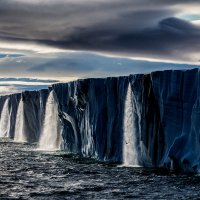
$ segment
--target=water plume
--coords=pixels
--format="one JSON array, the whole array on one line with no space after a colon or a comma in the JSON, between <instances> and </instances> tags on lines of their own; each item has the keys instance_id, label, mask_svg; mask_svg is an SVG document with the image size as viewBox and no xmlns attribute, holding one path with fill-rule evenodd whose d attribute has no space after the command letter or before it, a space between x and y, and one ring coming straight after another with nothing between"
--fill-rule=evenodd
<instances>
[{"instance_id":1,"label":"water plume","mask_svg":"<svg viewBox=\"0 0 200 200\"><path fill-rule=\"evenodd\" d=\"M56 95L54 91L51 91L48 97L46 105L45 116L44 122L43 126L42 131L39 142L39 149L42 150L56 150L60 149L60 145L61 141L60 134L61 126L59 118L59 112L57 99Z\"/></svg>"},{"instance_id":2,"label":"water plume","mask_svg":"<svg viewBox=\"0 0 200 200\"><path fill-rule=\"evenodd\" d=\"M138 158L136 144L136 130L135 126L134 119L135 108L133 102L133 93L131 89L131 85L129 83L128 87L125 102L124 121L124 130L123 149L123 164L126 166L138 166Z\"/></svg>"},{"instance_id":3,"label":"water plume","mask_svg":"<svg viewBox=\"0 0 200 200\"><path fill-rule=\"evenodd\" d=\"M23 99L21 99L18 106L16 121L14 135L14 141L17 142L27 142L27 141L24 131L24 102L21 100Z\"/></svg>"},{"instance_id":4,"label":"water plume","mask_svg":"<svg viewBox=\"0 0 200 200\"><path fill-rule=\"evenodd\" d=\"M10 124L10 118L9 103L9 99L6 99L6 100L3 107L1 114L0 123L0 137L8 137L8 135Z\"/></svg>"}]
</instances>

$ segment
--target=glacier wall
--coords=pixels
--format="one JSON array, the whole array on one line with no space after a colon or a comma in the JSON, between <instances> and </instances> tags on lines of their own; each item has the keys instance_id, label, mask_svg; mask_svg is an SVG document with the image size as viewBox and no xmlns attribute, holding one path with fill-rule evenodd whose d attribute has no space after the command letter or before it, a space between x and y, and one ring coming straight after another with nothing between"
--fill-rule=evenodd
<instances>
[{"instance_id":1,"label":"glacier wall","mask_svg":"<svg viewBox=\"0 0 200 200\"><path fill-rule=\"evenodd\" d=\"M200 169L200 127L199 123L200 117L200 93L199 89L200 83L200 72L197 68L190 70L173 70L153 72L149 74L140 74L121 77L85 79L66 83L55 84L48 90L32 91L0 97L0 110L1 114L0 123L7 121L2 119L3 115L4 105L6 101L8 105L9 121L7 133L7 137L15 139L18 133L24 136L23 142L38 143L45 131L44 126L45 116L49 114L49 116L54 115L51 119L56 119L54 123L59 123L59 131L56 131L55 136L60 138L59 148L67 152L95 158L101 161L116 162L122 163L126 165L138 165L146 167L162 167L180 172L198 172ZM56 109L46 109L46 104L49 94L53 91L57 104ZM23 122L23 126L19 126L16 122L20 112L21 114L20 118ZM56 125L50 122L48 130L51 130L51 126ZM23 101L23 110L19 108ZM47 114L51 110L55 111Z\"/></svg>"},{"instance_id":2,"label":"glacier wall","mask_svg":"<svg viewBox=\"0 0 200 200\"><path fill-rule=\"evenodd\" d=\"M20 134L22 135L18 138L24 138L24 140L23 141L17 140L17 142L38 142L39 139L45 112L46 101L48 96L49 91L46 89L43 90L37 91L26 91L21 93L8 95L6 96L1 96L0 99L0 108L1 114L0 118L2 121L2 111L6 101L8 101L9 118L10 118L6 137L13 139L17 137L15 136ZM23 109L19 109L20 105L20 101L21 103L21 108Z\"/></svg>"}]
</instances>

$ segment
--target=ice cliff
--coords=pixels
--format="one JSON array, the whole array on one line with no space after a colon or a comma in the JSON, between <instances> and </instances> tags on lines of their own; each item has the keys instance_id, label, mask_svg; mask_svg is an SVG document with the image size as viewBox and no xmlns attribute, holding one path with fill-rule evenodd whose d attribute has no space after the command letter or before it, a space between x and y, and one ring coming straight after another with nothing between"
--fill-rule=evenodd
<instances>
[{"instance_id":1,"label":"ice cliff","mask_svg":"<svg viewBox=\"0 0 200 200\"><path fill-rule=\"evenodd\" d=\"M117 162L132 166L137 165L147 167L162 167L180 172L198 172L200 168L200 76L200 72L197 68L190 70L174 70L153 72L149 74L139 74L121 77L85 79L67 83L61 83L53 85L49 90L31 91L27 91L20 94L14 94L0 97L0 109L1 113L0 124L0 136L13 138L15 142L23 142L38 143L41 149L43 144L47 147L52 145L69 153L73 153L88 157L92 157L101 161Z\"/></svg>"}]
</instances>

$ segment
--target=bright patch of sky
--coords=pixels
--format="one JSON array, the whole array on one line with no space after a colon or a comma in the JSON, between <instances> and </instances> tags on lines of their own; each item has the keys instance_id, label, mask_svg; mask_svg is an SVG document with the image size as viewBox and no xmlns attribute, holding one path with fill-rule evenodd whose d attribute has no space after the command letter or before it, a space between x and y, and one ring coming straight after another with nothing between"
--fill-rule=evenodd
<instances>
[{"instance_id":1,"label":"bright patch of sky","mask_svg":"<svg viewBox=\"0 0 200 200\"><path fill-rule=\"evenodd\" d=\"M198 14L192 14L186 15L188 14L184 14L182 15L177 15L177 17L178 17L185 20L189 21L193 21L200 20L200 15Z\"/></svg>"}]
</instances>

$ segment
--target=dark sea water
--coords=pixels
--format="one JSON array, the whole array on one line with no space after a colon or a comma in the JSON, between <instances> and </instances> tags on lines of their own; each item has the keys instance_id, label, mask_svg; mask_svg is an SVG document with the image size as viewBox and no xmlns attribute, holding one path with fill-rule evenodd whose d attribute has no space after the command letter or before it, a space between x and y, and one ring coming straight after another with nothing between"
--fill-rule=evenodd
<instances>
[{"instance_id":1,"label":"dark sea water","mask_svg":"<svg viewBox=\"0 0 200 200\"><path fill-rule=\"evenodd\" d=\"M34 145L12 143L14 142L6 140L0 140L0 199L59 199L131 199L196 199L200 198L200 175L177 175L156 169L131 168L119 167L116 165L98 163L90 159L84 159L77 156L67 155L62 152L47 153L36 151Z\"/></svg>"}]
</instances>

